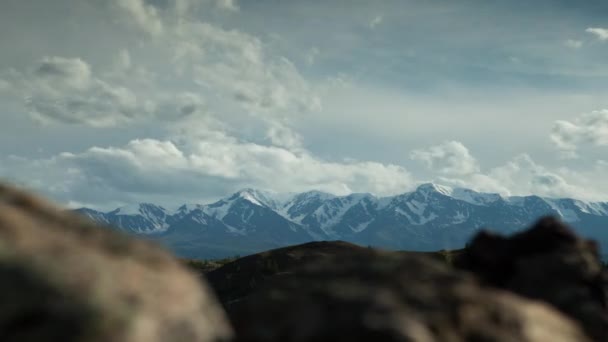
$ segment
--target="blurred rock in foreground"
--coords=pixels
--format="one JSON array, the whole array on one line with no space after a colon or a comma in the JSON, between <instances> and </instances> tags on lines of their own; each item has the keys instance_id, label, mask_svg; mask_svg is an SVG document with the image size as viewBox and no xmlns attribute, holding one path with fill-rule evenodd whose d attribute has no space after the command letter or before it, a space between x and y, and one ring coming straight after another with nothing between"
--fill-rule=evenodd
<instances>
[{"instance_id":1,"label":"blurred rock in foreground","mask_svg":"<svg viewBox=\"0 0 608 342\"><path fill-rule=\"evenodd\" d=\"M589 335L598 341L608 341L607 278L606 271L600 260L597 244L591 241L580 238L561 222L553 218L546 218L541 220L529 230L507 237L500 236L489 232L483 232L477 235L456 262L456 266L472 272L486 284L498 288L510 291L525 297L544 301L551 304L580 323Z\"/></svg>"},{"instance_id":2,"label":"blurred rock in foreground","mask_svg":"<svg viewBox=\"0 0 608 342\"><path fill-rule=\"evenodd\" d=\"M479 286L473 277L461 272L457 272L444 263L425 256L388 254L380 253L374 256L363 254L346 258L327 258L324 262L311 264L294 273L286 273L258 292L233 305L231 313L238 341L420 341L588 341L578 325L549 306L539 302L530 301L500 290L485 289Z\"/></svg>"},{"instance_id":3,"label":"blurred rock in foreground","mask_svg":"<svg viewBox=\"0 0 608 342\"><path fill-rule=\"evenodd\" d=\"M160 341L206 341L229 340L231 331L221 309L205 287L175 259L154 245L122 236L100 228L77 217L61 211L42 201L0 184L0 342L75 341L151 342Z\"/></svg>"}]
</instances>

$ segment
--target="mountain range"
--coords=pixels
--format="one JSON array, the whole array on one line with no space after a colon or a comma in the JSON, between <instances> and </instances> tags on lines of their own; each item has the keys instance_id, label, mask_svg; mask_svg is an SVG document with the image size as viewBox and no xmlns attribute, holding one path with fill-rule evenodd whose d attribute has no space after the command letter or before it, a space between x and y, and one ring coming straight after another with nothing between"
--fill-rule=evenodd
<instances>
[{"instance_id":1,"label":"mountain range","mask_svg":"<svg viewBox=\"0 0 608 342\"><path fill-rule=\"evenodd\" d=\"M550 215L559 217L583 235L597 240L602 245L608 248L608 202L589 202L566 198L559 199L534 196L505 197L498 194L480 193L469 189L453 188L435 184L422 184L414 191L390 197L379 197L369 194L355 194L339 196L317 191L294 194L280 194L252 189L245 189L211 204L190 204L171 209L146 203L122 207L107 213L87 208L76 209L77 212L109 227L159 242L183 258L219 258L253 253L274 248L312 241L343 240L363 245L396 250L429 251L462 248L476 231L485 228L508 234L527 227L540 217Z\"/></svg>"}]
</instances>

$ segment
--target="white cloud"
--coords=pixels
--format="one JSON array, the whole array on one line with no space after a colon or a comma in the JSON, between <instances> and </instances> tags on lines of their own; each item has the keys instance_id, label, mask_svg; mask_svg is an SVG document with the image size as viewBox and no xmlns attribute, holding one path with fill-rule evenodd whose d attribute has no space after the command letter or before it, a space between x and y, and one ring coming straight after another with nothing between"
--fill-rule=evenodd
<instances>
[{"instance_id":1,"label":"white cloud","mask_svg":"<svg viewBox=\"0 0 608 342\"><path fill-rule=\"evenodd\" d=\"M602 174L596 170L591 170L585 174L578 173L567 169L552 171L537 163L528 155L523 154L514 158L505 164L491 169L486 172L482 172L456 177L445 177L441 176L436 178L438 182L454 186L468 188L483 192L499 193L505 196L519 196L536 195L557 198L571 198L596 201L605 201L605 192L608 188L608 182L598 181L591 183L585 182L586 177L598 178Z\"/></svg>"},{"instance_id":2,"label":"white cloud","mask_svg":"<svg viewBox=\"0 0 608 342\"><path fill-rule=\"evenodd\" d=\"M524 154L518 156L511 161L504 165L493 169L488 172L487 176L508 189L513 194L519 195L524 194L536 194L541 196L554 197L563 197L586 198L592 197L593 192L585 191L586 189L570 184L563 176L556 172L551 172L544 167L537 164L528 154Z\"/></svg>"},{"instance_id":3,"label":"white cloud","mask_svg":"<svg viewBox=\"0 0 608 342\"><path fill-rule=\"evenodd\" d=\"M608 29L602 28L588 28L587 27L586 32L591 34L597 37L599 40L604 41L608 40Z\"/></svg>"},{"instance_id":4,"label":"white cloud","mask_svg":"<svg viewBox=\"0 0 608 342\"><path fill-rule=\"evenodd\" d=\"M129 121L141 112L149 110L144 104L139 102L134 93L126 87L110 83L96 77L87 63L79 58L45 57L31 70L20 72L16 71L10 74L11 82L14 86L14 92L24 97L27 110L35 119L45 123L54 122L84 124L101 127L110 126Z\"/></svg>"},{"instance_id":5,"label":"white cloud","mask_svg":"<svg viewBox=\"0 0 608 342\"><path fill-rule=\"evenodd\" d=\"M237 4L235 3L238 1L234 0L216 0L217 2L217 6L220 8L228 10L235 11L239 10L239 8Z\"/></svg>"},{"instance_id":6,"label":"white cloud","mask_svg":"<svg viewBox=\"0 0 608 342\"><path fill-rule=\"evenodd\" d=\"M167 82L187 85L189 92L205 93L207 97L222 98L222 103L209 101L210 105L218 105L213 112L220 113L244 110L250 115L261 116L295 114L321 108L321 100L312 84L302 76L296 66L287 58L272 53L261 39L255 36L233 29L224 28L202 20L197 15L199 6L202 12L214 7L226 10L239 10L235 0L211 0L199 1L187 0L171 1L164 7L157 7L138 0L129 0L129 6L123 4L120 8L127 19L133 16L147 19L137 20L138 26L148 32L157 31L163 34L153 35L150 46L158 47L159 51L151 52L160 55L168 53L174 73L160 76ZM138 61L127 53L122 51L114 65L140 68ZM319 51L312 49L310 57L314 60ZM153 30L156 26L163 29ZM140 74L146 74L144 69ZM150 6L155 8L146 10Z\"/></svg>"},{"instance_id":7,"label":"white cloud","mask_svg":"<svg viewBox=\"0 0 608 342\"><path fill-rule=\"evenodd\" d=\"M581 145L585 144L589 144L597 146L608 146L608 110L600 110L580 115L571 121L561 120L555 122L551 135L551 139L561 151L573 157Z\"/></svg>"},{"instance_id":8,"label":"white cloud","mask_svg":"<svg viewBox=\"0 0 608 342\"><path fill-rule=\"evenodd\" d=\"M204 100L198 95L192 92L166 91L149 88L147 81L153 80L155 76L138 67L132 66L128 52L124 51L116 61L109 72L95 74L90 65L80 58L45 57L39 63L29 70L11 72L7 74L12 84L11 93L24 98L24 107L34 120L44 124L76 124L97 127L111 127L130 123L157 120L171 122L192 115L207 115L208 111Z\"/></svg>"},{"instance_id":9,"label":"white cloud","mask_svg":"<svg viewBox=\"0 0 608 342\"><path fill-rule=\"evenodd\" d=\"M268 146L242 141L216 131L216 136L196 141L189 139L186 144L179 144L175 141L150 139L134 140L122 147L93 148L81 153L65 153L46 160L22 160L18 163L12 162L9 167L14 175L16 167L22 172L28 186L63 200L84 203L114 203L122 201L155 201L171 197L173 201L194 201L202 194L221 196L243 187L257 187L281 192L309 190L313 188L340 194L364 191L371 191L381 195L396 193L410 189L413 183L410 175L403 167L372 162L330 162L322 160L303 150L296 151L276 146ZM70 169L70 177L65 177L64 171ZM96 200L91 193L101 197ZM47 184L54 184L54 188L49 188ZM47 177L44 170L49 170Z\"/></svg>"},{"instance_id":10,"label":"white cloud","mask_svg":"<svg viewBox=\"0 0 608 342\"><path fill-rule=\"evenodd\" d=\"M374 29L383 22L384 18L382 15L377 15L370 21L368 25L371 28L369 29Z\"/></svg>"},{"instance_id":11,"label":"white cloud","mask_svg":"<svg viewBox=\"0 0 608 342\"><path fill-rule=\"evenodd\" d=\"M608 180L604 181L603 175L606 170L605 164L599 162L595 168L582 172L564 168L551 170L537 163L528 154L521 154L504 164L487 170L482 170L475 159L464 145L458 142L448 142L426 149L412 152L412 158L423 161L431 170L430 180L443 184L473 189L482 192L499 193L506 196L525 195L535 195L560 198L573 198L586 200L605 201L605 194L608 189Z\"/></svg>"},{"instance_id":12,"label":"white cloud","mask_svg":"<svg viewBox=\"0 0 608 342\"><path fill-rule=\"evenodd\" d=\"M176 31L174 62L180 72L190 75L196 83L207 91L217 92L221 96L233 101L251 113L271 113L276 111L297 113L302 111L319 109L320 101L313 88L302 76L293 63L286 58L269 54L260 40L250 35L234 30L228 31L207 23L190 22L182 24Z\"/></svg>"},{"instance_id":13,"label":"white cloud","mask_svg":"<svg viewBox=\"0 0 608 342\"><path fill-rule=\"evenodd\" d=\"M379 195L391 195L411 190L417 182L407 170L397 165L360 161L331 162L322 160L303 149L295 150L246 142L213 129L213 134L208 134L198 140L189 138L181 142L177 139L165 140L148 139L134 140L121 147L94 147L80 153L64 153L48 159L33 160L14 157L1 163L0 176L21 175L13 180L65 202L91 203L109 208L131 202L154 202L174 205L183 202L202 202L217 198L243 187L254 187L282 192L318 189L338 194L370 191ZM599 160L595 168L579 172L567 169L550 170L534 161L530 156L523 154L500 166L484 171L462 174L436 172L432 180L443 184L508 195L537 195L549 197L568 197L586 200L605 200L603 196L608 188L608 181L603 180L608 164Z\"/></svg>"},{"instance_id":14,"label":"white cloud","mask_svg":"<svg viewBox=\"0 0 608 342\"><path fill-rule=\"evenodd\" d=\"M583 41L570 39L568 41L567 39L564 43L565 46L574 49L580 49L583 45L584 44Z\"/></svg>"},{"instance_id":15,"label":"white cloud","mask_svg":"<svg viewBox=\"0 0 608 342\"><path fill-rule=\"evenodd\" d=\"M294 150L302 148L302 137L287 126L279 122L270 122L269 127L267 133L267 137L274 146L282 147Z\"/></svg>"},{"instance_id":16,"label":"white cloud","mask_svg":"<svg viewBox=\"0 0 608 342\"><path fill-rule=\"evenodd\" d=\"M346 153L388 160L394 157L392 147L370 151L385 143L394 146L448 136L469 141L497 153L486 158L499 165L506 152L498 149L515 141L534 148L537 154L550 151L535 133L563 113L591 102L591 97L580 96L576 101L564 99L561 92L547 97L545 92L509 92L499 81L500 91L479 93L460 88L456 91L432 78L428 84L440 91L407 92L390 84L372 84L371 78L388 75L395 65L381 62L374 66L359 58L343 54L367 47L365 40L338 29L317 45L323 48L323 57L350 67L335 69L351 73L325 81L307 77L284 54L311 65L319 61L320 49L298 40L299 34L281 31L284 40L296 39L283 45L266 39L275 33L263 31L259 36L234 27L241 20L249 28L250 13L241 13L235 0L113 0L105 2L88 2L77 9L96 17L79 16L82 31L58 43L59 49L41 48L42 56L64 53L81 58L49 57L30 68L7 62L18 71L0 73L0 92L10 92L12 100L27 97L27 110L42 122L123 127L125 123L136 124L124 130L141 139L122 146L113 144L109 133L95 142L104 148L61 148L72 152L45 159L15 159L0 163L0 175L18 177L64 201L87 203L196 199L202 194L218 197L240 187L250 186L285 191L299 191L314 188L340 193L359 191L386 194L409 190L415 179L402 166L374 162L324 160L305 147L327 148L323 155ZM585 179L602 179L605 165L584 172L565 169L550 170L528 156L521 156L492 169L483 169L467 147L454 141L412 152L412 158L427 165L434 180L489 191L513 194L565 195L586 198L608 188L602 181L588 184ZM602 132L584 120L573 119L556 123L554 142L564 151L574 153L585 143L602 145ZM364 15L351 18L354 26L374 29L383 24L384 16ZM388 61L382 56L394 54L422 57L420 45L407 50L374 51L380 61ZM344 144L319 145L320 137L337 132L346 139ZM80 38L90 36L92 30L103 30L99 40L81 46ZM518 51L512 66L530 60L529 51ZM505 105L505 98L525 98L514 107ZM500 127L499 132L477 129L479 124ZM563 43L572 48L580 48L583 41L571 40ZM525 128L515 124L526 115L531 117ZM155 127L151 137L137 125ZM300 120L300 131L294 130L294 120ZM476 98L463 96L464 92L477 93ZM446 101L432 101L441 95ZM162 119L162 125L149 121Z\"/></svg>"},{"instance_id":17,"label":"white cloud","mask_svg":"<svg viewBox=\"0 0 608 342\"><path fill-rule=\"evenodd\" d=\"M114 0L113 4L127 17L128 21L133 23L146 32L153 35L158 35L162 33L164 26L158 10L155 6L146 3L145 0Z\"/></svg>"},{"instance_id":18,"label":"white cloud","mask_svg":"<svg viewBox=\"0 0 608 342\"><path fill-rule=\"evenodd\" d=\"M103 62L104 53L95 58L94 68L82 58L50 57L44 59L34 70L21 70L13 72L7 80L16 84L14 94L26 97L27 110L37 121L58 123L83 124L99 127L105 127L155 118L173 119L178 113L172 113L169 107L177 102L182 93L203 95L208 112L217 115L235 115L240 112L267 121L278 120L283 126L289 126L286 117L321 108L321 99L316 90L316 86L303 77L295 65L287 58L274 54L258 37L233 29L225 28L200 20L199 14L210 9L237 10L236 0L180 0L155 2L143 0L113 0L110 4L114 14L119 13L118 22L125 25L125 36L137 35L137 45L126 48L123 44L105 54L106 66ZM160 67L150 56L160 56L161 60L171 60ZM95 9L103 12L99 16L109 15L107 6L100 6ZM150 35L141 35L142 30Z\"/></svg>"},{"instance_id":19,"label":"white cloud","mask_svg":"<svg viewBox=\"0 0 608 342\"><path fill-rule=\"evenodd\" d=\"M32 76L43 82L48 82L47 86L51 89L56 85L63 87L65 86L77 90L81 90L89 87L92 81L90 66L82 60L77 58L71 59L56 57L44 57L34 71Z\"/></svg>"},{"instance_id":20,"label":"white cloud","mask_svg":"<svg viewBox=\"0 0 608 342\"><path fill-rule=\"evenodd\" d=\"M425 149L415 150L409 156L414 160L418 160L424 162L428 168L433 169L442 174L449 175L465 175L474 173L479 171L479 166L477 160L471 155L469 151L462 143L455 141L447 141L442 144Z\"/></svg>"}]
</instances>

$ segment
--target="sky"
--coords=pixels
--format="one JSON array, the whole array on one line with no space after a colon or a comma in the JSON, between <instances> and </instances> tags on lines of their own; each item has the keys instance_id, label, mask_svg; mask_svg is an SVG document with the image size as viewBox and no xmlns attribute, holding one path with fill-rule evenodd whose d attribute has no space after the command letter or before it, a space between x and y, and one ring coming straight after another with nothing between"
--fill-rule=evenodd
<instances>
[{"instance_id":1,"label":"sky","mask_svg":"<svg viewBox=\"0 0 608 342\"><path fill-rule=\"evenodd\" d=\"M3 0L0 4L0 179L35 191L69 207L111 208L144 201L168 206L186 203L207 203L246 187L280 192L323 191L341 195L360 191L385 196L407 192L425 181L507 195L536 195L608 202L608 2L601 0L575 1L452 0L346 1L206 0Z\"/></svg>"}]
</instances>

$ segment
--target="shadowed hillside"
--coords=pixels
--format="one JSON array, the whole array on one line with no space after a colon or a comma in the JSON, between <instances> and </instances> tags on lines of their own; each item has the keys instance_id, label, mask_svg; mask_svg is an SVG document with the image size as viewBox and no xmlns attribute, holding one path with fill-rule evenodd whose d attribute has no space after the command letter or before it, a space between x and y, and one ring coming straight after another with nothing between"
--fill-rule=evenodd
<instances>
[{"instance_id":1,"label":"shadowed hillside","mask_svg":"<svg viewBox=\"0 0 608 342\"><path fill-rule=\"evenodd\" d=\"M323 242L312 242L268 251L251 255L233 260L227 259L215 261L188 261L189 266L194 269L200 274L204 274L223 304L228 307L260 288L276 279L287 275L296 273L303 267L310 264L321 264L325 262L351 259L355 257L370 257L378 255L387 256L418 255L430 256L435 259L451 263L452 259L461 251L418 252L401 252L386 251L369 248L342 241L327 241Z\"/></svg>"}]
</instances>

